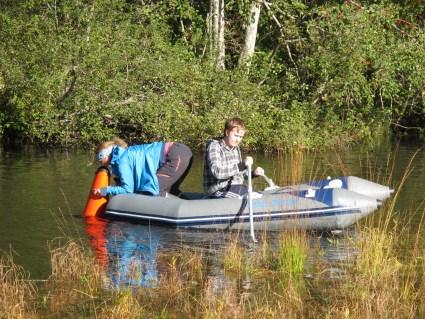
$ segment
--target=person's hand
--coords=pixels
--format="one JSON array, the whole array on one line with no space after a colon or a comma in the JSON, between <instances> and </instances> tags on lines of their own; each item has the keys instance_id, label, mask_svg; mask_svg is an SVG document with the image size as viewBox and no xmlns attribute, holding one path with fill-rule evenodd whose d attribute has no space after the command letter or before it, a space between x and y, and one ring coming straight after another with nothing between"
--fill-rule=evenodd
<instances>
[{"instance_id":1,"label":"person's hand","mask_svg":"<svg viewBox=\"0 0 425 319\"><path fill-rule=\"evenodd\" d=\"M259 167L257 167L254 172L253 174L256 176L263 176L264 174L265 173L263 168Z\"/></svg>"},{"instance_id":2,"label":"person's hand","mask_svg":"<svg viewBox=\"0 0 425 319\"><path fill-rule=\"evenodd\" d=\"M251 156L247 156L245 159L245 165L248 166L252 165L253 163L253 158Z\"/></svg>"},{"instance_id":3,"label":"person's hand","mask_svg":"<svg viewBox=\"0 0 425 319\"><path fill-rule=\"evenodd\" d=\"M99 196L102 196L100 190L100 188L93 188L92 191L93 195L101 197Z\"/></svg>"},{"instance_id":4,"label":"person's hand","mask_svg":"<svg viewBox=\"0 0 425 319\"><path fill-rule=\"evenodd\" d=\"M108 195L107 194L106 188L94 188L92 191L92 193L96 196L100 197L104 197Z\"/></svg>"}]
</instances>

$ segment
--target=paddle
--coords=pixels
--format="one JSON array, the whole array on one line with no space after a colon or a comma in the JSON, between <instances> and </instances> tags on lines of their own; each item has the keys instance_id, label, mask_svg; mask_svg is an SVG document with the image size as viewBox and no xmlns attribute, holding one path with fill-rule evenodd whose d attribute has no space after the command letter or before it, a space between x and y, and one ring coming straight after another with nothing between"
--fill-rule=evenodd
<instances>
[{"instance_id":1,"label":"paddle","mask_svg":"<svg viewBox=\"0 0 425 319\"><path fill-rule=\"evenodd\" d=\"M247 165L248 175L248 200L249 210L250 230L252 239L255 244L257 241L255 237L254 230L253 212L252 201L252 170L253 158L249 156L247 158L246 156L245 164Z\"/></svg>"}]
</instances>

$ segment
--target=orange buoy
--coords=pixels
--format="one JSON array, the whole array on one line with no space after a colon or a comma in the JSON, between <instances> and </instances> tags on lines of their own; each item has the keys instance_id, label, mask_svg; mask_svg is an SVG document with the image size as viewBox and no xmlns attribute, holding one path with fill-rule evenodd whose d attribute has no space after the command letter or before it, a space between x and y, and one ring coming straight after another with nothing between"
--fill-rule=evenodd
<instances>
[{"instance_id":1,"label":"orange buoy","mask_svg":"<svg viewBox=\"0 0 425 319\"><path fill-rule=\"evenodd\" d=\"M98 216L103 213L106 207L108 200L107 196L104 197L95 195L92 192L94 188L100 188L109 186L110 182L110 175L109 171L107 167L101 166L97 170L91 187L86 205L82 215L86 217Z\"/></svg>"}]
</instances>

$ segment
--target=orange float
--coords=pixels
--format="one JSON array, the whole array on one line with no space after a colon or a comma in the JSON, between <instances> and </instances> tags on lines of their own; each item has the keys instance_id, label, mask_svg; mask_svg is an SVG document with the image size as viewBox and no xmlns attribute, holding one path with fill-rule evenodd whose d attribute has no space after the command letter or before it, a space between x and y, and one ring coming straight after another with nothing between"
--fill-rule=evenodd
<instances>
[{"instance_id":1,"label":"orange float","mask_svg":"<svg viewBox=\"0 0 425 319\"><path fill-rule=\"evenodd\" d=\"M98 188L107 187L110 183L110 173L107 167L101 166L97 170L91 187L86 205L84 210L82 214L85 217L90 217L97 216L101 215L104 211L106 207L108 200L107 196L104 197L93 194L93 189Z\"/></svg>"}]
</instances>

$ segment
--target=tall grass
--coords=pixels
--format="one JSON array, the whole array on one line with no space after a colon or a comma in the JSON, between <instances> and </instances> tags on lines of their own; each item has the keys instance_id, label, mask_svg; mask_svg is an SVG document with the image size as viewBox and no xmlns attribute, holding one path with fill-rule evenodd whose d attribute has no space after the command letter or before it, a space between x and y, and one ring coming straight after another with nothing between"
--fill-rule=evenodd
<instances>
[{"instance_id":1,"label":"tall grass","mask_svg":"<svg viewBox=\"0 0 425 319\"><path fill-rule=\"evenodd\" d=\"M423 244L420 240L421 231L423 227L422 218L416 228L416 234L413 241L409 239L407 226L405 220L413 218L413 212L404 216L395 211L396 204L403 186L412 170L412 163L418 152L416 152L410 160L392 198L386 202L374 218L370 218L356 227L356 237L351 240L355 256L351 259L355 262L348 261L342 265L345 274L333 289L326 289L331 302L325 317L358 318L419 318L423 302L418 298L421 293L423 282L424 269L418 266L421 262L422 255L417 253L423 249ZM392 176L392 171L387 171L390 180ZM378 177L370 178L374 180L380 179Z\"/></svg>"},{"instance_id":2,"label":"tall grass","mask_svg":"<svg viewBox=\"0 0 425 319\"><path fill-rule=\"evenodd\" d=\"M1 318L126 318L308 318L351 318L355 319L382 318L421 318L425 316L425 260L422 218L415 227L416 233L409 237L406 224L412 224L414 214L424 215L425 211L406 211L400 214L395 209L400 190L412 169L410 163L393 196L375 216L359 223L350 231L336 237L302 231L287 231L274 238L264 231L258 244L249 245L241 241L241 234L219 234L226 236L225 244L221 251L223 257L215 271L211 271L211 258L200 250L183 247L170 253L160 253L156 258L156 263L161 269L157 284L152 288L132 287L109 290L102 285L106 269L98 264L90 251L79 242L68 240L58 240L50 244L52 274L46 284L38 289L21 267L14 264L12 257L2 258L0 264ZM336 249L343 249L346 255L337 260L321 258L324 253L315 243L325 239ZM297 172L291 179L301 175Z\"/></svg>"},{"instance_id":3,"label":"tall grass","mask_svg":"<svg viewBox=\"0 0 425 319\"><path fill-rule=\"evenodd\" d=\"M8 302L2 301L2 307L15 313L7 318L72 318L79 317L102 318L314 318L419 318L424 311L425 284L423 278L424 256L419 235L415 254L402 260L397 254L395 234L391 233L386 236L377 229L366 227L357 229L357 238L352 239L355 255L354 262L349 260L335 265L331 262L309 257L311 252L307 241L316 235L305 233L284 233L276 247L271 247L272 243L268 241L251 249L231 242L224 248L223 253L236 248L245 258L235 257L238 267L230 267L223 262L223 274L209 274L208 258L198 251L186 249L158 257L161 261L163 272L155 288L130 287L117 290L102 290L99 278L94 275L97 268L96 263L90 255L80 254L84 249L75 251L74 243L64 243L63 249L56 247L52 254L52 275L45 289L36 290L29 282L10 278L14 293L3 293L6 280L2 280L2 294L9 297ZM328 277L324 269L337 266L342 270L337 277ZM264 244L271 253L261 261L253 256L263 256ZM68 262L75 263L76 267L69 267ZM93 275L88 276L87 271L93 271ZM19 269L16 265L8 269ZM6 269L2 260L2 269Z\"/></svg>"},{"instance_id":4,"label":"tall grass","mask_svg":"<svg viewBox=\"0 0 425 319\"><path fill-rule=\"evenodd\" d=\"M124 290L114 292L107 298L110 299L109 304L105 303L100 306L98 311L95 315L95 318L100 319L124 319L139 318L143 318L145 312L139 301L134 294L132 290L128 289L122 289Z\"/></svg>"},{"instance_id":5,"label":"tall grass","mask_svg":"<svg viewBox=\"0 0 425 319\"><path fill-rule=\"evenodd\" d=\"M29 275L23 268L16 264L14 262L12 253L3 255L0 259L0 319L15 319L36 318L36 312L33 305L34 299L37 293L37 289L34 283L29 280Z\"/></svg>"},{"instance_id":6,"label":"tall grass","mask_svg":"<svg viewBox=\"0 0 425 319\"><path fill-rule=\"evenodd\" d=\"M72 240L57 239L49 244L51 259L51 265L52 273L47 283L46 289L49 291L48 298L48 311L54 313L60 311L65 307L71 306L82 298L91 302L99 292L101 279L99 266L90 255L89 251L80 244Z\"/></svg>"},{"instance_id":7,"label":"tall grass","mask_svg":"<svg viewBox=\"0 0 425 319\"><path fill-rule=\"evenodd\" d=\"M303 274L308 254L308 249L307 236L305 231L294 231L292 232L285 232L282 236L280 241L277 253L277 269L284 276L296 278Z\"/></svg>"},{"instance_id":8,"label":"tall grass","mask_svg":"<svg viewBox=\"0 0 425 319\"><path fill-rule=\"evenodd\" d=\"M279 165L276 169L276 180L279 185L294 185L299 183L303 181L305 177L304 168L305 161L306 155L306 151L298 149L293 149L287 152L278 152L277 155Z\"/></svg>"},{"instance_id":9,"label":"tall grass","mask_svg":"<svg viewBox=\"0 0 425 319\"><path fill-rule=\"evenodd\" d=\"M227 246L225 247L224 252L223 261L224 269L228 271L233 272L242 273L245 269L245 251L241 246L239 242L239 232L235 238L230 237L230 240Z\"/></svg>"}]
</instances>

